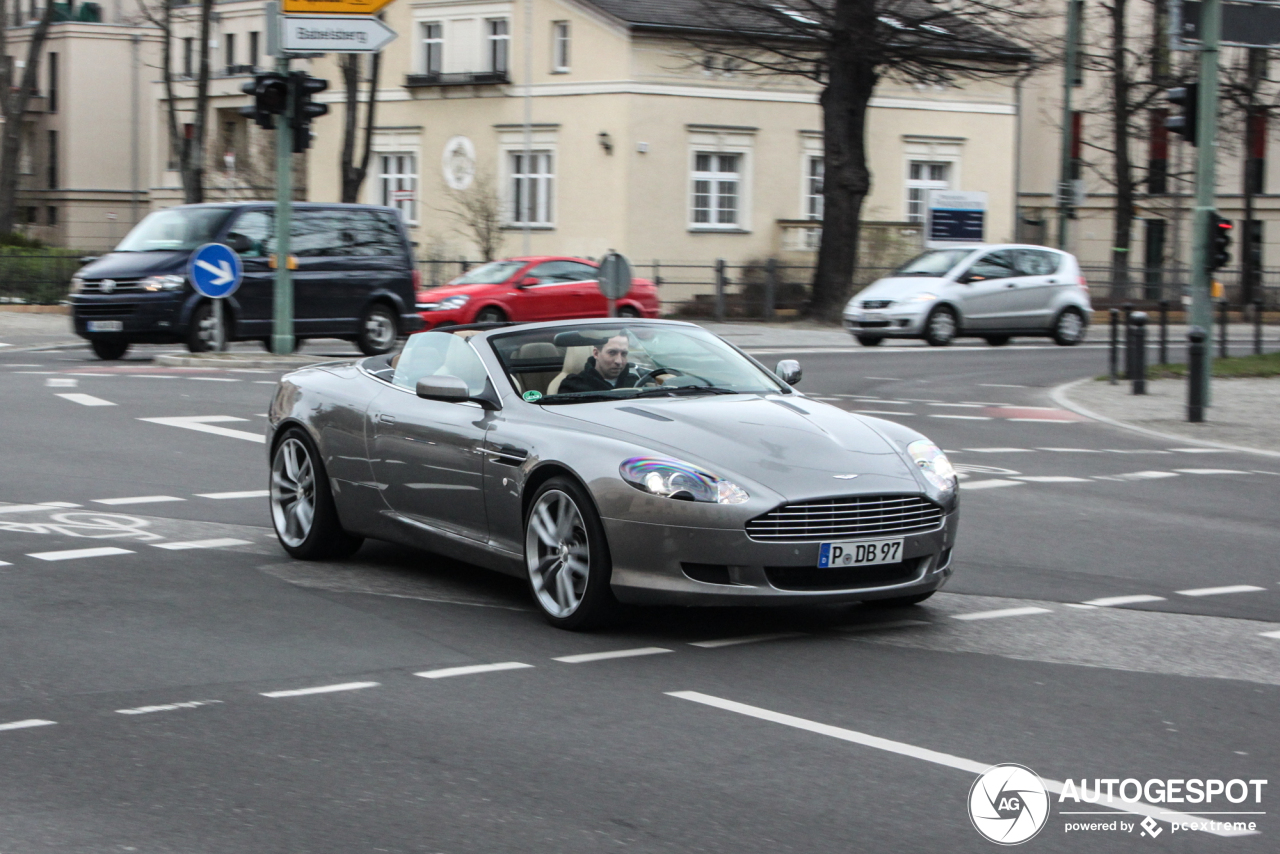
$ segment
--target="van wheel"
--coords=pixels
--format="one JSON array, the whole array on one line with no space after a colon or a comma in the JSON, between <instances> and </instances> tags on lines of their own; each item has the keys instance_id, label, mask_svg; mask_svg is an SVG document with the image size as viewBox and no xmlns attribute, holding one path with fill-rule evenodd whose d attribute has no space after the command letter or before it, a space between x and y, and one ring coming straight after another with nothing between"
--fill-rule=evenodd
<instances>
[{"instance_id":1,"label":"van wheel","mask_svg":"<svg viewBox=\"0 0 1280 854\"><path fill-rule=\"evenodd\" d=\"M96 338L89 341L93 351L101 360L118 360L124 356L130 345L128 341L113 339Z\"/></svg>"},{"instance_id":2,"label":"van wheel","mask_svg":"<svg viewBox=\"0 0 1280 854\"><path fill-rule=\"evenodd\" d=\"M389 308L383 305L374 305L367 310L360 323L360 328L356 343L361 352L369 356L385 354L394 347L398 333L396 318Z\"/></svg>"},{"instance_id":3,"label":"van wheel","mask_svg":"<svg viewBox=\"0 0 1280 854\"><path fill-rule=\"evenodd\" d=\"M493 306L488 306L479 311L476 316L474 322L479 323L500 323L505 322L509 319L502 310Z\"/></svg>"},{"instance_id":4,"label":"van wheel","mask_svg":"<svg viewBox=\"0 0 1280 854\"><path fill-rule=\"evenodd\" d=\"M188 331L186 344L189 351L193 353L199 353L211 351L215 346L217 338L216 322L212 305L206 302L198 306L192 315Z\"/></svg>"},{"instance_id":5,"label":"van wheel","mask_svg":"<svg viewBox=\"0 0 1280 854\"><path fill-rule=\"evenodd\" d=\"M870 335L863 335L859 334L854 336L860 345L868 347L872 347L880 345L884 340L882 336Z\"/></svg>"},{"instance_id":6,"label":"van wheel","mask_svg":"<svg viewBox=\"0 0 1280 854\"><path fill-rule=\"evenodd\" d=\"M930 346L949 346L954 340L958 332L958 324L956 316L953 310L945 306L939 306L932 311L926 320L924 339Z\"/></svg>"},{"instance_id":7,"label":"van wheel","mask_svg":"<svg viewBox=\"0 0 1280 854\"><path fill-rule=\"evenodd\" d=\"M1086 326L1083 316L1077 309L1069 308L1061 312L1056 319L1053 327L1052 336L1055 343L1061 346L1073 346L1083 341L1086 333Z\"/></svg>"},{"instance_id":8,"label":"van wheel","mask_svg":"<svg viewBox=\"0 0 1280 854\"><path fill-rule=\"evenodd\" d=\"M1012 337L1008 335L992 335L984 337L989 346L998 347L1008 345Z\"/></svg>"}]
</instances>

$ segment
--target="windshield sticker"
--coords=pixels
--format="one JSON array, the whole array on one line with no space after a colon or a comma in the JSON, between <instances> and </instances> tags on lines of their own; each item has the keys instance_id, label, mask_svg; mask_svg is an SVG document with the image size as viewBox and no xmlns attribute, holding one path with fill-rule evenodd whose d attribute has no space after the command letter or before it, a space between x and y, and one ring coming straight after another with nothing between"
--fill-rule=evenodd
<instances>
[{"instance_id":1,"label":"windshield sticker","mask_svg":"<svg viewBox=\"0 0 1280 854\"><path fill-rule=\"evenodd\" d=\"M532 402L536 402L544 396L541 391L531 389L523 393L522 397L525 401Z\"/></svg>"}]
</instances>

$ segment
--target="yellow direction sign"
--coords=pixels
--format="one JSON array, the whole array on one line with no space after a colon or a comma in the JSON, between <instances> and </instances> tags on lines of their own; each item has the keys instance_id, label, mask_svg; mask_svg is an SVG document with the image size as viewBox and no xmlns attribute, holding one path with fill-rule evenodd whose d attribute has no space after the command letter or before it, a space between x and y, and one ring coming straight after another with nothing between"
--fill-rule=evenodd
<instances>
[{"instance_id":1,"label":"yellow direction sign","mask_svg":"<svg viewBox=\"0 0 1280 854\"><path fill-rule=\"evenodd\" d=\"M286 14L304 14L309 15L322 14L345 15L372 15L387 5L393 0L282 0L281 11Z\"/></svg>"}]
</instances>

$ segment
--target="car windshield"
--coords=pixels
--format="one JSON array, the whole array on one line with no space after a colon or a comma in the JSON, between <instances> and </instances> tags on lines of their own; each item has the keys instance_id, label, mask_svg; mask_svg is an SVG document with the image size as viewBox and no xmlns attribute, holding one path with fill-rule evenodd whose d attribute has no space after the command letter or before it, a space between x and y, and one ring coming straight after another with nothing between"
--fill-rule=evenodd
<instances>
[{"instance_id":1,"label":"car windshield","mask_svg":"<svg viewBox=\"0 0 1280 854\"><path fill-rule=\"evenodd\" d=\"M527 263L522 261L496 261L485 264L458 277L448 282L447 285L493 284L502 283Z\"/></svg>"},{"instance_id":2,"label":"car windshield","mask_svg":"<svg viewBox=\"0 0 1280 854\"><path fill-rule=\"evenodd\" d=\"M224 223L232 212L229 208L172 208L151 213L135 226L117 246L115 252L137 252L178 250L185 251L193 250L204 244L214 241Z\"/></svg>"},{"instance_id":3,"label":"car windshield","mask_svg":"<svg viewBox=\"0 0 1280 854\"><path fill-rule=\"evenodd\" d=\"M760 394L787 391L779 381L715 335L695 327L601 321L600 325L557 326L495 335L489 339L514 387L526 401L541 404L571 404L602 400L710 394Z\"/></svg>"},{"instance_id":4,"label":"car windshield","mask_svg":"<svg viewBox=\"0 0 1280 854\"><path fill-rule=\"evenodd\" d=\"M928 277L939 277L944 275L970 254L972 250L966 249L946 249L926 252L916 257L899 268L893 275L897 277L909 277L913 276Z\"/></svg>"}]
</instances>

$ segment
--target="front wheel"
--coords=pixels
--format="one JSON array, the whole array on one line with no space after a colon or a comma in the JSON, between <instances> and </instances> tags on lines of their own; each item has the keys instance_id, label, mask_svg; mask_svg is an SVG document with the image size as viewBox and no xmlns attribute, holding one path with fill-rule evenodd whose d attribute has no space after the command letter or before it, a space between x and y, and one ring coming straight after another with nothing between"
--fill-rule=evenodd
<instances>
[{"instance_id":1,"label":"front wheel","mask_svg":"<svg viewBox=\"0 0 1280 854\"><path fill-rule=\"evenodd\" d=\"M859 344L863 346L870 347L878 346L884 341L883 336L857 334L855 337Z\"/></svg>"},{"instance_id":2,"label":"front wheel","mask_svg":"<svg viewBox=\"0 0 1280 854\"><path fill-rule=\"evenodd\" d=\"M314 444L304 431L295 427L285 433L272 455L270 494L272 520L279 542L292 557L307 560L347 557L360 548L363 539L347 533L341 526L323 463Z\"/></svg>"},{"instance_id":3,"label":"front wheel","mask_svg":"<svg viewBox=\"0 0 1280 854\"><path fill-rule=\"evenodd\" d=\"M382 355L388 352L394 347L398 332L396 317L389 308L383 305L374 305L367 310L362 318L356 343L361 352L368 356Z\"/></svg>"},{"instance_id":4,"label":"front wheel","mask_svg":"<svg viewBox=\"0 0 1280 854\"><path fill-rule=\"evenodd\" d=\"M493 306L488 306L479 311L475 318L475 323L501 323L506 322L508 318L502 310Z\"/></svg>"},{"instance_id":5,"label":"front wheel","mask_svg":"<svg viewBox=\"0 0 1280 854\"><path fill-rule=\"evenodd\" d=\"M1056 344L1063 346L1073 346L1081 342L1085 338L1086 326L1083 315L1077 309L1065 309L1057 318L1053 327L1052 337Z\"/></svg>"},{"instance_id":6,"label":"front wheel","mask_svg":"<svg viewBox=\"0 0 1280 854\"><path fill-rule=\"evenodd\" d=\"M617 604L610 587L611 562L603 528L592 503L582 487L568 477L554 477L541 486L533 498L526 520L525 556L531 592L538 608L551 625L568 630L582 630L599 626L607 622L613 614Z\"/></svg>"},{"instance_id":7,"label":"front wheel","mask_svg":"<svg viewBox=\"0 0 1280 854\"><path fill-rule=\"evenodd\" d=\"M637 318L641 317L640 311L633 306L628 305L624 306L618 307L616 313L618 318Z\"/></svg>"},{"instance_id":8,"label":"front wheel","mask_svg":"<svg viewBox=\"0 0 1280 854\"><path fill-rule=\"evenodd\" d=\"M89 342L93 351L101 360L118 360L124 356L130 345L127 340L95 338Z\"/></svg>"},{"instance_id":9,"label":"front wheel","mask_svg":"<svg viewBox=\"0 0 1280 854\"><path fill-rule=\"evenodd\" d=\"M217 319L215 318L212 304L205 302L196 307L192 314L187 334L186 346L189 352L196 353L209 352L217 346L218 340Z\"/></svg>"},{"instance_id":10,"label":"front wheel","mask_svg":"<svg viewBox=\"0 0 1280 854\"><path fill-rule=\"evenodd\" d=\"M956 316L953 310L945 306L939 306L932 311L926 320L924 337L927 343L932 346L949 346L954 340L958 332L958 324Z\"/></svg>"}]
</instances>

